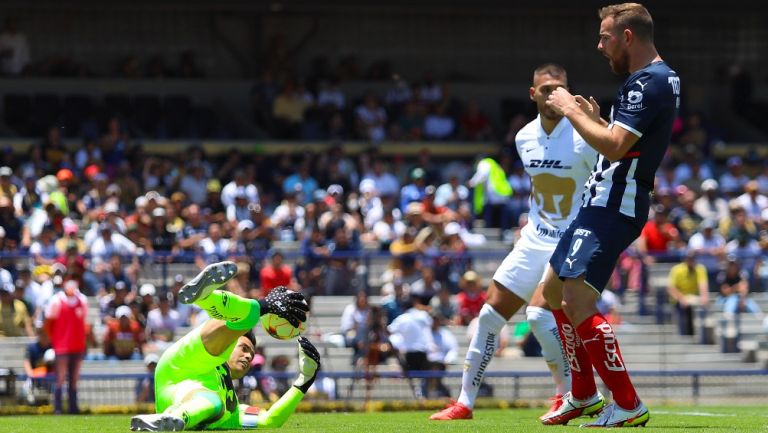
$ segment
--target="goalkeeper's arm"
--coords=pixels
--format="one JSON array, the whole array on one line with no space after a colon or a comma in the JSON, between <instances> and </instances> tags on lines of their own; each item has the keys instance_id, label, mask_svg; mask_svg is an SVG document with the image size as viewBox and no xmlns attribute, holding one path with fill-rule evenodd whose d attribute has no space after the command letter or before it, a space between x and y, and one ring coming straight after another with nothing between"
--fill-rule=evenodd
<instances>
[{"instance_id":1,"label":"goalkeeper's arm","mask_svg":"<svg viewBox=\"0 0 768 433\"><path fill-rule=\"evenodd\" d=\"M274 428L282 426L290 415L294 413L296 408L315 380L321 365L318 351L306 337L299 337L299 375L290 389L266 411L262 411L257 408L247 406L241 409L241 424L243 428Z\"/></svg>"}]
</instances>

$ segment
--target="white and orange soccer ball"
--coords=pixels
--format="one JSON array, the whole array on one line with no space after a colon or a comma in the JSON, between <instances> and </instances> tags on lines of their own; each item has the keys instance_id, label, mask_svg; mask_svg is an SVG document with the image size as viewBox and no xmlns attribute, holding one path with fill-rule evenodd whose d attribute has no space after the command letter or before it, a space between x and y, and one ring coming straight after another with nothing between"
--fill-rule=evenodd
<instances>
[{"instance_id":1,"label":"white and orange soccer ball","mask_svg":"<svg viewBox=\"0 0 768 433\"><path fill-rule=\"evenodd\" d=\"M267 333L274 338L281 340L287 340L296 338L306 330L306 322L301 322L299 327L294 327L285 319L269 312L260 318L262 326Z\"/></svg>"}]
</instances>

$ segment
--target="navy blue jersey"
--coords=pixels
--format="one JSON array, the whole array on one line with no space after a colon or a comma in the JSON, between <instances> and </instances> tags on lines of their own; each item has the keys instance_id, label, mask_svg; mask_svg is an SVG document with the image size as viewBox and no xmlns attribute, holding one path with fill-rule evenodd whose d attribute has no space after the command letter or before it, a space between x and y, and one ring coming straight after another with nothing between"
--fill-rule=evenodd
<instances>
[{"instance_id":1,"label":"navy blue jersey","mask_svg":"<svg viewBox=\"0 0 768 433\"><path fill-rule=\"evenodd\" d=\"M630 75L620 89L611 109L611 116L609 128L620 127L640 137L633 147L620 160L612 162L600 154L587 184L583 197L583 207L600 207L614 210L632 219L635 224L642 227L647 220L650 204L650 194L653 189L655 174L670 142L673 123L680 103L680 81L676 73L663 60L652 63Z\"/></svg>"}]
</instances>

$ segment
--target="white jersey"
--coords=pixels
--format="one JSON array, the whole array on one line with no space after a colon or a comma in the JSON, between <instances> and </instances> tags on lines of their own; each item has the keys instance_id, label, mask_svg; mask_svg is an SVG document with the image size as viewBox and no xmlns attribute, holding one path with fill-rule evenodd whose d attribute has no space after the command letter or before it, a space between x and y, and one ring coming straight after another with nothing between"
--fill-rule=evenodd
<instances>
[{"instance_id":1,"label":"white jersey","mask_svg":"<svg viewBox=\"0 0 768 433\"><path fill-rule=\"evenodd\" d=\"M553 250L565 230L577 214L582 204L581 194L596 162L598 153L586 143L566 118L562 119L548 136L541 126L541 120L538 116L517 133L515 142L526 172L531 179L530 209L528 222L521 232L521 236L530 241L530 245Z\"/></svg>"}]
</instances>

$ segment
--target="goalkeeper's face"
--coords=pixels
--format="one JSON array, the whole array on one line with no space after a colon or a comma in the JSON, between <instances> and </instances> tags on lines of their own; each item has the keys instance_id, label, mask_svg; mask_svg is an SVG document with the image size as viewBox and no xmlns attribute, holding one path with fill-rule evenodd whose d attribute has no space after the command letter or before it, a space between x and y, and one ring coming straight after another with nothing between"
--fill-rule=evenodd
<instances>
[{"instance_id":1,"label":"goalkeeper's face","mask_svg":"<svg viewBox=\"0 0 768 433\"><path fill-rule=\"evenodd\" d=\"M252 342L245 336L241 336L238 340L236 345L227 363L230 369L232 378L235 379L239 379L245 376L251 368L251 361L253 360L255 353L255 348Z\"/></svg>"}]
</instances>

